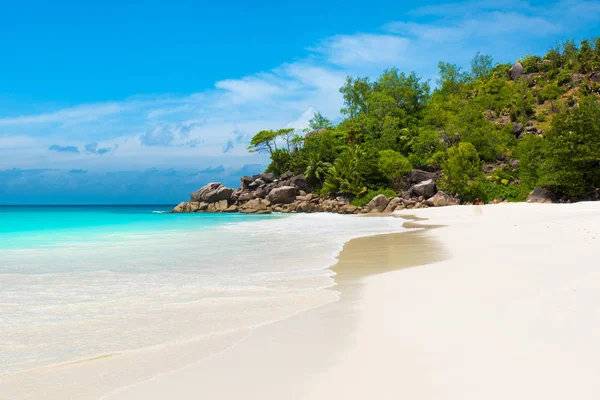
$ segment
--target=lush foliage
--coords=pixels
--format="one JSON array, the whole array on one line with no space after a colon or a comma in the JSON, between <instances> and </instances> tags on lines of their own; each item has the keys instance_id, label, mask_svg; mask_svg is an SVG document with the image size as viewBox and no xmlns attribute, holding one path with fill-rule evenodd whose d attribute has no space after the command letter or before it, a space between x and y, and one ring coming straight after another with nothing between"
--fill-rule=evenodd
<instances>
[{"instance_id":1,"label":"lush foliage","mask_svg":"<svg viewBox=\"0 0 600 400\"><path fill-rule=\"evenodd\" d=\"M548 51L544 56L530 55L520 60L526 75L514 80L510 76L511 65L494 63L488 55L476 54L467 70L445 62L439 62L439 78L434 89L414 73L406 73L393 68L384 71L378 78L348 77L340 91L344 101L340 121L335 124L317 111L303 134L290 129L260 131L251 140L249 151L270 153L271 161L268 170L279 175L289 170L296 174L304 174L308 182L322 195L343 195L353 197L359 206L380 192L390 196L408 188L406 176L412 168L441 172L440 188L458 196L464 201L491 201L498 198L514 201L523 200L531 189L541 185L562 196L583 196L600 186L600 86L597 78L600 74L600 39L576 43L569 41Z\"/></svg>"},{"instance_id":2,"label":"lush foliage","mask_svg":"<svg viewBox=\"0 0 600 400\"><path fill-rule=\"evenodd\" d=\"M545 158L542 165L541 178L541 183L558 193L573 196L582 195L589 191L600 187L600 106L597 100L585 99L578 107L555 117L552 122L552 128L546 138L547 146Z\"/></svg>"},{"instance_id":3,"label":"lush foliage","mask_svg":"<svg viewBox=\"0 0 600 400\"><path fill-rule=\"evenodd\" d=\"M443 189L451 193L456 193L465 198L472 201L478 197L477 194L472 192L472 184L482 178L483 174L481 167L481 161L474 145L468 142L462 142L455 146L449 148L447 152L447 157L442 167L443 177L440 184Z\"/></svg>"}]
</instances>

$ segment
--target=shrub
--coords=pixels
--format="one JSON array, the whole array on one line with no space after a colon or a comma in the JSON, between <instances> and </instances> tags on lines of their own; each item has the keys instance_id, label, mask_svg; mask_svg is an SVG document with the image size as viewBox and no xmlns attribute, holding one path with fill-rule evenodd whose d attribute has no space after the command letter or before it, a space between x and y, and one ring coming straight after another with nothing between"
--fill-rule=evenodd
<instances>
[{"instance_id":1,"label":"shrub","mask_svg":"<svg viewBox=\"0 0 600 400\"><path fill-rule=\"evenodd\" d=\"M542 103L547 100L554 100L558 99L562 95L563 91L556 82L546 84L543 88L541 88L538 94L538 103Z\"/></svg>"},{"instance_id":2,"label":"shrub","mask_svg":"<svg viewBox=\"0 0 600 400\"><path fill-rule=\"evenodd\" d=\"M539 63L542 59L538 56L532 55L534 56L528 56L523 59L522 63L524 70L525 73L534 73L539 72L539 68L538 61Z\"/></svg>"},{"instance_id":3,"label":"shrub","mask_svg":"<svg viewBox=\"0 0 600 400\"><path fill-rule=\"evenodd\" d=\"M543 138L533 135L526 135L519 143L516 149L515 154L516 158L520 161L518 169L518 173L521 183L530 189L536 186L538 182L540 173L540 168L542 164L544 155L545 142Z\"/></svg>"},{"instance_id":4,"label":"shrub","mask_svg":"<svg viewBox=\"0 0 600 400\"><path fill-rule=\"evenodd\" d=\"M408 159L398 152L391 150L383 150L379 152L379 169L387 179L392 180L399 178L407 174L412 168L412 166Z\"/></svg>"},{"instance_id":5,"label":"shrub","mask_svg":"<svg viewBox=\"0 0 600 400\"><path fill-rule=\"evenodd\" d=\"M494 200L501 198L510 202L516 202L525 201L531 190L525 187L513 184L507 184L490 182L476 181L469 188L466 195L462 200L471 201L481 200L486 203L488 203Z\"/></svg>"},{"instance_id":6,"label":"shrub","mask_svg":"<svg viewBox=\"0 0 600 400\"><path fill-rule=\"evenodd\" d=\"M422 129L411 140L410 146L411 152L409 155L409 160L415 167L424 168L430 165L432 156L438 152L445 149L444 143L440 141L440 133L432 129Z\"/></svg>"},{"instance_id":7,"label":"shrub","mask_svg":"<svg viewBox=\"0 0 600 400\"><path fill-rule=\"evenodd\" d=\"M545 110L543 110L535 116L536 120L540 122L544 122L546 121L548 117L548 112Z\"/></svg>"},{"instance_id":8,"label":"shrub","mask_svg":"<svg viewBox=\"0 0 600 400\"><path fill-rule=\"evenodd\" d=\"M293 156L290 152L282 149L275 149L271 154L271 162L265 171L269 172L273 172L277 177L284 173L291 169L291 165Z\"/></svg>"},{"instance_id":9,"label":"shrub","mask_svg":"<svg viewBox=\"0 0 600 400\"><path fill-rule=\"evenodd\" d=\"M388 185L388 181L382 172L379 167L379 161L380 159L378 150L374 147L362 145L362 154L357 159L357 172L360 176L362 181L367 187L371 188L384 187Z\"/></svg>"},{"instance_id":10,"label":"shrub","mask_svg":"<svg viewBox=\"0 0 600 400\"><path fill-rule=\"evenodd\" d=\"M449 148L447 152L447 158L442 167L443 177L440 183L442 189L458 195L465 200L473 196L469 191L469 185L476 180L483 178L483 173L479 156L474 146L470 143L464 142L455 147Z\"/></svg>"},{"instance_id":11,"label":"shrub","mask_svg":"<svg viewBox=\"0 0 600 400\"><path fill-rule=\"evenodd\" d=\"M545 136L547 144L546 158L541 166L540 177L540 184L547 187L557 194L563 194L571 196L576 196L584 194L588 191L600 186L600 123L600 105L596 99L589 98L581 101L579 107L573 109L555 116L549 133Z\"/></svg>"},{"instance_id":12,"label":"shrub","mask_svg":"<svg viewBox=\"0 0 600 400\"><path fill-rule=\"evenodd\" d=\"M326 175L325 182L323 186L323 193L339 193L357 195L361 195L367 191L364 181L358 170L358 165L359 161L365 154L360 147L355 145L350 147L337 158L327 170Z\"/></svg>"}]
</instances>

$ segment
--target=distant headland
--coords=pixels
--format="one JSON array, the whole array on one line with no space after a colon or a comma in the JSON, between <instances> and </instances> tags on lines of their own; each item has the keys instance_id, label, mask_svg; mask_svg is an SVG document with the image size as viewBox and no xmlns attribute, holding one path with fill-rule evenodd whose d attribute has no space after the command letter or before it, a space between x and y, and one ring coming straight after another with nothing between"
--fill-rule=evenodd
<instances>
[{"instance_id":1,"label":"distant headland","mask_svg":"<svg viewBox=\"0 0 600 400\"><path fill-rule=\"evenodd\" d=\"M241 187L235 190L214 182L193 193L189 202L179 203L174 212L327 212L356 213L459 204L481 204L506 201L565 202L600 199L600 39L576 44L571 40L549 50L544 56L529 55L511 65L494 63L490 57L478 53L471 62L471 71L463 71L459 66L442 62L438 64L440 78L434 89L414 73L403 73L394 68L384 71L377 80L348 77L340 91L344 99L341 122L335 124L317 111L310 121L310 126L302 135L292 129L262 130L254 136L248 148L250 152L269 153L271 161L264 174L241 178Z\"/></svg>"}]
</instances>

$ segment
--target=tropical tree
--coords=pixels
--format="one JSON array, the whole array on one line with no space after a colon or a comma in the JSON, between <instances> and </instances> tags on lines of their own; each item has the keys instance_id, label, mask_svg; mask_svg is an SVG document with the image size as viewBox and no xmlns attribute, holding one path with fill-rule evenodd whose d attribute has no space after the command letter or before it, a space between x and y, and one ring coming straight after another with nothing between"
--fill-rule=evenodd
<instances>
[{"instance_id":1,"label":"tropical tree","mask_svg":"<svg viewBox=\"0 0 600 400\"><path fill-rule=\"evenodd\" d=\"M489 77L492 73L493 69L493 60L491 56L487 55L483 55L478 51L471 62L471 76L476 79L481 79Z\"/></svg>"},{"instance_id":2,"label":"tropical tree","mask_svg":"<svg viewBox=\"0 0 600 400\"><path fill-rule=\"evenodd\" d=\"M336 159L326 173L326 179L323 188L327 193L334 193L351 194L357 196L362 194L367 191L363 178L358 170L358 162L360 158L364 153L360 147L355 145L350 147Z\"/></svg>"},{"instance_id":3,"label":"tropical tree","mask_svg":"<svg viewBox=\"0 0 600 400\"><path fill-rule=\"evenodd\" d=\"M317 111L309 121L309 131L315 131L321 129L329 129L333 127L333 125L331 121L325 117L318 111Z\"/></svg>"},{"instance_id":4,"label":"tropical tree","mask_svg":"<svg viewBox=\"0 0 600 400\"><path fill-rule=\"evenodd\" d=\"M271 155L277 148L276 139L278 135L277 131L269 130L262 130L252 137L250 144L247 148L248 151L252 153L253 152L260 153L267 152Z\"/></svg>"},{"instance_id":5,"label":"tropical tree","mask_svg":"<svg viewBox=\"0 0 600 400\"><path fill-rule=\"evenodd\" d=\"M328 170L331 166L331 163L324 161L318 153L311 153L308 160L308 165L304 173L306 179L309 180L316 181L321 184L322 184L326 176Z\"/></svg>"},{"instance_id":6,"label":"tropical tree","mask_svg":"<svg viewBox=\"0 0 600 400\"><path fill-rule=\"evenodd\" d=\"M581 195L590 190L600 187L600 105L597 99L589 98L581 102L578 107L554 117L551 130L545 137L547 144L546 158L542 166L540 184L549 188L558 193L573 196Z\"/></svg>"},{"instance_id":7,"label":"tropical tree","mask_svg":"<svg viewBox=\"0 0 600 400\"><path fill-rule=\"evenodd\" d=\"M284 128L277 130L263 130L259 132L251 139L251 143L247 148L249 152L256 152L258 153L267 152L272 155L278 148L277 145L277 140L282 139L286 146L287 151L291 151L292 145L300 140L297 139L298 136L294 128Z\"/></svg>"}]
</instances>

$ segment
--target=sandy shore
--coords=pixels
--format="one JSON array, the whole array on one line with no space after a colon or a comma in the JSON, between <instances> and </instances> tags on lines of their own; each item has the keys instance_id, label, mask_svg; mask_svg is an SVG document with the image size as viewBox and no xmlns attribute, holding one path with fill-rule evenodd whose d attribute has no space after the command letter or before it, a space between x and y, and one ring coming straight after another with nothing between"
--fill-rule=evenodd
<instances>
[{"instance_id":1,"label":"sandy shore","mask_svg":"<svg viewBox=\"0 0 600 400\"><path fill-rule=\"evenodd\" d=\"M569 205L510 204L413 210L398 215L419 220L407 225L432 227L407 233L382 235L350 240L333 268L340 300L248 332L237 332L215 337L198 348L173 346L139 354L123 355L49 369L32 381L25 373L0 381L0 398L12 391L29 393L29 397L11 396L5 398L58 399L68 398L139 399L334 399L562 399L566 398L595 399L600 395L600 343L600 213L600 202ZM105 389L124 381L133 384L108 393ZM214 354L197 362L199 354Z\"/></svg>"},{"instance_id":2,"label":"sandy shore","mask_svg":"<svg viewBox=\"0 0 600 400\"><path fill-rule=\"evenodd\" d=\"M600 222L600 203L582 203L573 205L504 204L479 207L452 207L436 209L412 210L411 214L428 220L420 223L446 226L416 233L356 239L348 243L336 268L342 296L340 301L255 330L249 337L224 352L184 368L126 388L106 397L110 399L283 399L508 399L596 399L600 394L600 343ZM396 268L424 264L416 268Z\"/></svg>"}]
</instances>

